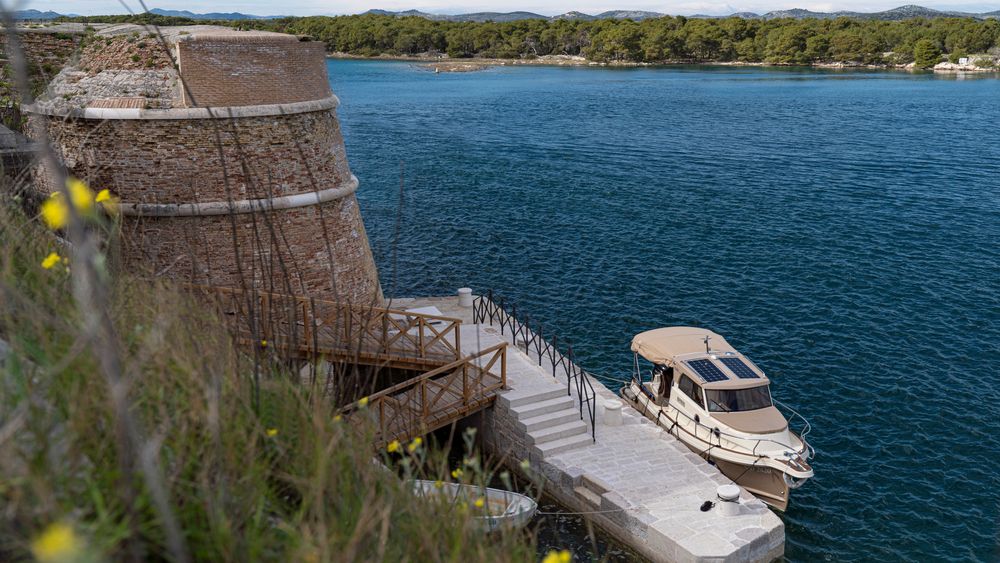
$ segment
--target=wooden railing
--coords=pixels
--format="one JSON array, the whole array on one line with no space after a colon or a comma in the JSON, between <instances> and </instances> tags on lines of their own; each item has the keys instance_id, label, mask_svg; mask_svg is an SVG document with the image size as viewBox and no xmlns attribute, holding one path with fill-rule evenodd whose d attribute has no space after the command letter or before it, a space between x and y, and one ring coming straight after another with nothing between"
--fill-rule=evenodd
<instances>
[{"instance_id":1,"label":"wooden railing","mask_svg":"<svg viewBox=\"0 0 1000 563\"><path fill-rule=\"evenodd\" d=\"M369 396L363 405L357 402L340 411L346 417L369 416L376 428L375 446L380 447L394 440L404 441L442 427L484 407L495 399L497 391L506 387L506 341Z\"/></svg>"},{"instance_id":2,"label":"wooden railing","mask_svg":"<svg viewBox=\"0 0 1000 563\"><path fill-rule=\"evenodd\" d=\"M417 369L431 369L461 359L460 319L368 306L335 302L315 298L227 288L198 286L191 288L209 298L220 311L241 343L278 349L297 357L314 358L321 356L331 359Z\"/></svg>"}]
</instances>

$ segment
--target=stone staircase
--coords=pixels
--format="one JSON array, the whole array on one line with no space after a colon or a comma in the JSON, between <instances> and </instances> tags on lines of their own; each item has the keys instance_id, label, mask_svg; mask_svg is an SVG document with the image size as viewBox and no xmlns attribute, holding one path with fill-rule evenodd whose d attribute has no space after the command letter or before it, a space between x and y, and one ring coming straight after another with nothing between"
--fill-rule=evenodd
<instances>
[{"instance_id":1,"label":"stone staircase","mask_svg":"<svg viewBox=\"0 0 1000 563\"><path fill-rule=\"evenodd\" d=\"M541 390L534 388L527 393L505 397L508 406L527 435L528 442L542 459L549 456L592 444L589 426L580 417L579 409L574 400L566 394L565 387L554 384Z\"/></svg>"}]
</instances>

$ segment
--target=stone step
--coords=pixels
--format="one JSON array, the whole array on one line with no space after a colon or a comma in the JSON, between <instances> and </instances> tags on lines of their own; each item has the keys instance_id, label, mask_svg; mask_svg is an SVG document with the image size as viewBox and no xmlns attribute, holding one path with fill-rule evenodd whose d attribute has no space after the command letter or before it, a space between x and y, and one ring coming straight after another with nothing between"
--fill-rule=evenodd
<instances>
[{"instance_id":1,"label":"stone step","mask_svg":"<svg viewBox=\"0 0 1000 563\"><path fill-rule=\"evenodd\" d=\"M601 506L601 497L596 493L585 487L582 486L574 488L574 492L592 506L596 508Z\"/></svg>"},{"instance_id":2,"label":"stone step","mask_svg":"<svg viewBox=\"0 0 1000 563\"><path fill-rule=\"evenodd\" d=\"M578 410L574 408L570 408L522 420L520 422L528 433L573 421L580 420Z\"/></svg>"},{"instance_id":3,"label":"stone step","mask_svg":"<svg viewBox=\"0 0 1000 563\"><path fill-rule=\"evenodd\" d=\"M529 439L531 443L536 445L572 436L586 432L589 427L577 418L576 420L558 425L546 428L529 433Z\"/></svg>"},{"instance_id":4,"label":"stone step","mask_svg":"<svg viewBox=\"0 0 1000 563\"><path fill-rule=\"evenodd\" d=\"M519 407L513 407L511 410L517 413L518 420L522 420L565 409L572 408L574 405L573 399L564 395L559 397L523 405Z\"/></svg>"},{"instance_id":5,"label":"stone step","mask_svg":"<svg viewBox=\"0 0 1000 563\"><path fill-rule=\"evenodd\" d=\"M610 486L603 481L589 474L583 474L581 477L581 481L580 486L588 489L598 495L602 495L610 490Z\"/></svg>"},{"instance_id":6,"label":"stone step","mask_svg":"<svg viewBox=\"0 0 1000 563\"><path fill-rule=\"evenodd\" d=\"M592 439L589 433L586 433L578 435L562 438L534 446L534 451L544 459L549 456L555 455L567 451L587 446L593 444Z\"/></svg>"},{"instance_id":7,"label":"stone step","mask_svg":"<svg viewBox=\"0 0 1000 563\"><path fill-rule=\"evenodd\" d=\"M556 398L562 396L567 396L566 389L556 386L554 388L542 391L529 390L522 395L517 394L516 391L502 395L508 406L513 407L521 406L535 402Z\"/></svg>"}]
</instances>

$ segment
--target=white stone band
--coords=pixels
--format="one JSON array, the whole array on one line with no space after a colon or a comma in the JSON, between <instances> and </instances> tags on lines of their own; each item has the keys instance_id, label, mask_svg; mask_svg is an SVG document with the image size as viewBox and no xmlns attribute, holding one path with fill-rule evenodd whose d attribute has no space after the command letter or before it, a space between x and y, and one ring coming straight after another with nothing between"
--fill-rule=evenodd
<instances>
[{"instance_id":1,"label":"white stone band","mask_svg":"<svg viewBox=\"0 0 1000 563\"><path fill-rule=\"evenodd\" d=\"M339 100L335 94L320 100L279 104L244 106L155 109L127 108L74 108L70 109L50 107L43 103L36 103L24 108L28 112L41 115L99 120L165 120L218 119L277 116L321 111L334 109L339 106Z\"/></svg>"},{"instance_id":2,"label":"white stone band","mask_svg":"<svg viewBox=\"0 0 1000 563\"><path fill-rule=\"evenodd\" d=\"M342 186L311 192L271 198L225 202L212 202L188 204L138 204L120 203L118 207L121 213L128 216L173 217L226 215L279 210L311 206L341 198L355 193L359 184L358 179L352 175L350 180Z\"/></svg>"}]
</instances>

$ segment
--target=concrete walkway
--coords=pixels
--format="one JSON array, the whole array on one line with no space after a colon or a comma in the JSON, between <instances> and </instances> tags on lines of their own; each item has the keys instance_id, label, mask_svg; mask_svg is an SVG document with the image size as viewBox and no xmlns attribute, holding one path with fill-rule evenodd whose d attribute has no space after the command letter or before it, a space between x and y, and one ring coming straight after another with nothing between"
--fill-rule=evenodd
<instances>
[{"instance_id":1,"label":"concrete walkway","mask_svg":"<svg viewBox=\"0 0 1000 563\"><path fill-rule=\"evenodd\" d=\"M621 427L605 425L603 403L617 397L599 382L591 379L598 397L596 442L591 439L589 414L581 422L576 394L567 397L566 380L553 376L522 350L512 346L508 349L507 370L508 389L500 394L494 407L486 413L486 427L483 431L486 444L518 471L522 459L530 460L534 476L545 475L544 489L572 511L588 512L594 521L618 539L654 561L770 561L784 554L784 529L782 521L760 501L743 491L737 515L723 515L717 502L716 488L731 481L669 434L626 406ZM467 355L509 338L494 327L471 324L471 310L458 307L455 297L412 300L394 300L393 307L402 308L434 305L446 315L463 319L462 348ZM704 513L699 509L706 500L716 502L715 507Z\"/></svg>"}]
</instances>

